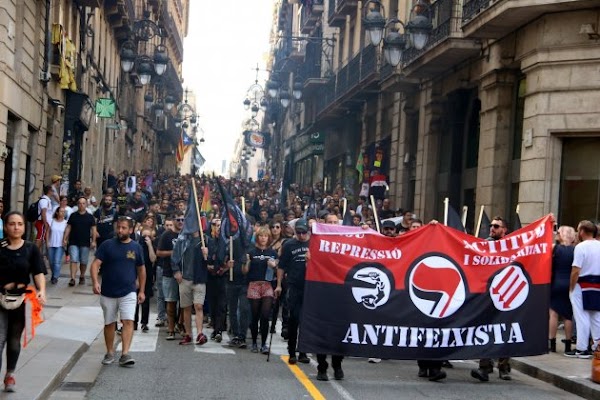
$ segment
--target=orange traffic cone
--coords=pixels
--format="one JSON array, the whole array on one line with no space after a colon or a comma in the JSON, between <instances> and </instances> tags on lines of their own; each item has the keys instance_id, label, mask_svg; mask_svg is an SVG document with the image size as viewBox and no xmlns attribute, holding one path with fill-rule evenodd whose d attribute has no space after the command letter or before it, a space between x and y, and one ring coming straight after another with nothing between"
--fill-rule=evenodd
<instances>
[{"instance_id":1,"label":"orange traffic cone","mask_svg":"<svg viewBox=\"0 0 600 400\"><path fill-rule=\"evenodd\" d=\"M598 345L595 350L593 359L592 360L592 372L591 377L592 381L596 383L600 383L600 345Z\"/></svg>"}]
</instances>

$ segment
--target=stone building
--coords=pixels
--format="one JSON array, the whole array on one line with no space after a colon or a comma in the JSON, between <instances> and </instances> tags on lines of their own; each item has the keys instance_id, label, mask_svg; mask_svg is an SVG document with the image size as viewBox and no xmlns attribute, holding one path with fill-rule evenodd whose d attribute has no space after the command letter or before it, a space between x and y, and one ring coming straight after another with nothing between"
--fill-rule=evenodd
<instances>
[{"instance_id":1,"label":"stone building","mask_svg":"<svg viewBox=\"0 0 600 400\"><path fill-rule=\"evenodd\" d=\"M175 150L179 136L175 123L175 106L182 100L181 67L183 59L183 39L187 33L189 0L18 0L5 0L0 6L0 148L0 170L5 208L22 210L39 196L43 183L49 183L51 174L63 176L62 191L69 192L74 180L82 180L97 196L101 193L104 176L108 169L135 171L148 168L172 173L176 171ZM131 61L132 72L125 72L122 67L123 61ZM125 49L133 50L122 57ZM156 69L158 64L167 66Z\"/></svg>"},{"instance_id":2,"label":"stone building","mask_svg":"<svg viewBox=\"0 0 600 400\"><path fill-rule=\"evenodd\" d=\"M289 18L299 23L299 30L293 31L294 21L284 36L305 32L312 36L322 35L323 30L334 29L333 71L321 68L319 76L302 75L305 92L299 120L287 141L316 133L324 136L323 173L311 180L327 179L333 185L340 183L350 195L356 195L361 187L356 168L357 160L366 156L365 167L383 175L391 188L386 194L395 206L414 210L422 219L441 218L445 197L459 211L463 205L469 206L467 228L472 230L482 205L488 215L502 215L512 221L518 204L521 220L526 223L550 212L556 213L560 223L575 225L581 218L600 218L600 106L596 100L600 94L598 16L600 12L600 1L428 0L390 0L378 1L327 0L319 1L282 1L279 6L289 11L278 15L279 20ZM429 18L432 28L425 46L419 51L409 39L396 68L384 61L381 46L372 46L363 26L364 17L372 7L378 7L386 19L399 18L405 25L419 15ZM310 69L314 63L307 50L300 68ZM288 173L289 180L305 176L296 170ZM276 117L290 120L289 114L279 113ZM291 162L290 168L304 167ZM286 160L282 151L277 157ZM326 57L321 53L321 66Z\"/></svg>"}]
</instances>

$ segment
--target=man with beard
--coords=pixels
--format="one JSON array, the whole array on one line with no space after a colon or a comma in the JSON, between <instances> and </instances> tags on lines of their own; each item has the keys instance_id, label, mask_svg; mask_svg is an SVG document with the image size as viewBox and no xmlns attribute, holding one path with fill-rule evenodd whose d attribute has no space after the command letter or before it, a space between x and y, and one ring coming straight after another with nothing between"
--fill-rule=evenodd
<instances>
[{"instance_id":1,"label":"man with beard","mask_svg":"<svg viewBox=\"0 0 600 400\"><path fill-rule=\"evenodd\" d=\"M103 199L101 206L95 211L94 216L96 220L96 227L98 235L96 241L98 247L105 241L114 237L115 229L116 228L117 212L114 206L112 195L106 194Z\"/></svg>"},{"instance_id":2,"label":"man with beard","mask_svg":"<svg viewBox=\"0 0 600 400\"><path fill-rule=\"evenodd\" d=\"M122 324L122 354L119 360L119 365L125 367L133 366L136 362L129 353L133 335L133 324L136 306L145 301L146 273L141 245L131 239L134 225L134 221L128 217L119 217L117 221L117 238L104 242L96 253L96 258L92 264L91 273L94 293L101 295L100 303L103 311L104 319L104 337L107 351L101 363L107 365L114 362L114 343L117 313L119 313ZM98 274L101 265L103 270L102 283L99 282ZM136 296L136 285L139 281L139 292Z\"/></svg>"},{"instance_id":3,"label":"man with beard","mask_svg":"<svg viewBox=\"0 0 600 400\"><path fill-rule=\"evenodd\" d=\"M492 241L501 239L506 235L507 231L506 221L502 218L496 215L493 219L489 226L490 232L489 237L485 240ZM471 376L483 382L489 381L489 373L493 372L493 361L487 357L479 361L479 368L471 370ZM510 358L499 358L498 362L499 378L503 380L511 380L510 369Z\"/></svg>"}]
</instances>

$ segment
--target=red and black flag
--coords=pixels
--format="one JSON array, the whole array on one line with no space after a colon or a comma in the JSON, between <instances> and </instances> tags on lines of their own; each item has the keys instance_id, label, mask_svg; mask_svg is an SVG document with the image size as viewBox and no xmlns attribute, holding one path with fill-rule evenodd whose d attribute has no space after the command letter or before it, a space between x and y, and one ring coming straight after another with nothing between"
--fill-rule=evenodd
<instances>
[{"instance_id":1,"label":"red and black flag","mask_svg":"<svg viewBox=\"0 0 600 400\"><path fill-rule=\"evenodd\" d=\"M234 201L232 197L223 187L220 181L216 180L223 203L223 212L221 222L221 227L220 234L221 238L220 243L225 243L230 240L235 241L239 240L240 246L244 251L250 246L250 239L252 232L252 227L241 210Z\"/></svg>"},{"instance_id":2,"label":"red and black flag","mask_svg":"<svg viewBox=\"0 0 600 400\"><path fill-rule=\"evenodd\" d=\"M303 307L300 328L299 351L325 354L400 359L471 359L537 355L547 353L548 314L553 234L550 216L545 216L517 233L496 241L482 240L439 224L431 224L395 238L387 237L361 228L319 224L314 225L310 241L310 259L307 265Z\"/></svg>"},{"instance_id":3,"label":"red and black flag","mask_svg":"<svg viewBox=\"0 0 600 400\"><path fill-rule=\"evenodd\" d=\"M486 239L489 237L491 221L484 210L482 210L481 213L481 219L480 223L479 230L477 233L477 237L481 239Z\"/></svg>"}]
</instances>

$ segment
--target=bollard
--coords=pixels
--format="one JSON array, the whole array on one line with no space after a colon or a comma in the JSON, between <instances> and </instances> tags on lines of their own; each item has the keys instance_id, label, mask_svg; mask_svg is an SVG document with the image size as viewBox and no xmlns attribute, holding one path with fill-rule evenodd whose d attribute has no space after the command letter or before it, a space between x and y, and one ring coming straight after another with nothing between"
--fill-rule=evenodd
<instances>
[{"instance_id":1,"label":"bollard","mask_svg":"<svg viewBox=\"0 0 600 400\"><path fill-rule=\"evenodd\" d=\"M598 346L597 346L592 359L592 372L591 377L592 381L596 383L600 383L600 345Z\"/></svg>"}]
</instances>

